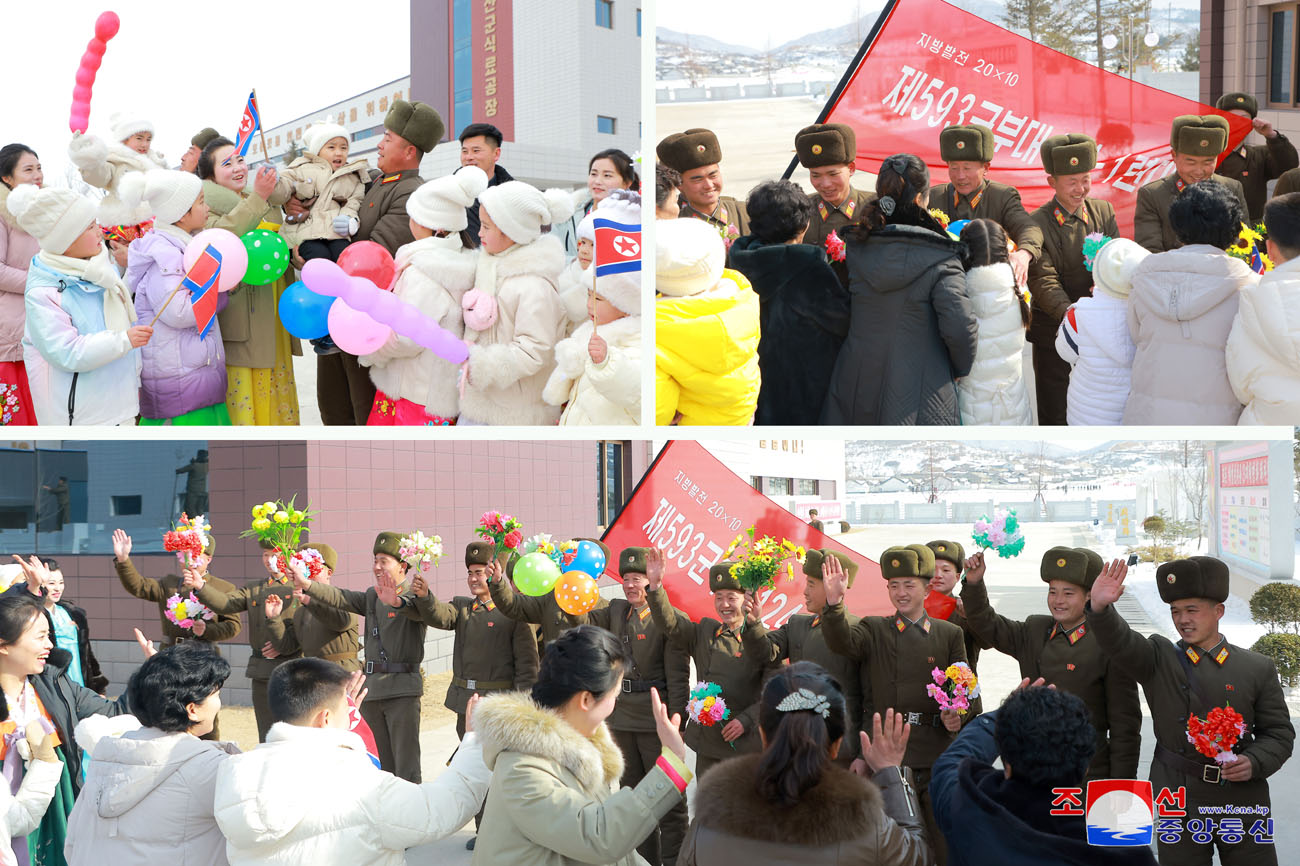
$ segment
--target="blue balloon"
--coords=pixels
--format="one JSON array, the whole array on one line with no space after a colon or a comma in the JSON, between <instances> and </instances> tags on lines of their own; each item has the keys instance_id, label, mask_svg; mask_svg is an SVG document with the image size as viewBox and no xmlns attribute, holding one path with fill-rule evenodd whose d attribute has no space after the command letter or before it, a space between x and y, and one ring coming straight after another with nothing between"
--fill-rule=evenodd
<instances>
[{"instance_id":1,"label":"blue balloon","mask_svg":"<svg viewBox=\"0 0 1300 866\"><path fill-rule=\"evenodd\" d=\"M606 560L604 552L598 544L586 540L578 542L577 549L571 562L564 567L566 571L580 571L587 574L595 579L599 579L605 570Z\"/></svg>"},{"instance_id":2,"label":"blue balloon","mask_svg":"<svg viewBox=\"0 0 1300 866\"><path fill-rule=\"evenodd\" d=\"M947 231L953 239L959 239L960 233L971 220L958 220L950 223L947 227Z\"/></svg>"},{"instance_id":3,"label":"blue balloon","mask_svg":"<svg viewBox=\"0 0 1300 866\"><path fill-rule=\"evenodd\" d=\"M312 291L302 282L298 281L290 285L281 296L278 307L281 322L287 331L294 336L303 339L316 339L329 334L328 313L336 298L318 294Z\"/></svg>"}]
</instances>

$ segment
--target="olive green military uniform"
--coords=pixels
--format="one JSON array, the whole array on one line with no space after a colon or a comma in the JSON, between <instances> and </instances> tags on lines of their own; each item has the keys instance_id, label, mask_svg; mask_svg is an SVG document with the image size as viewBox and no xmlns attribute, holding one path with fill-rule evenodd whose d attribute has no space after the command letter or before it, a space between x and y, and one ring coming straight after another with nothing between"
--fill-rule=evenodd
<instances>
[{"instance_id":1,"label":"olive green military uniform","mask_svg":"<svg viewBox=\"0 0 1300 866\"><path fill-rule=\"evenodd\" d=\"M176 470L175 475L186 474L186 480L184 501L185 503L184 512L190 515L206 514L208 510L208 482L209 462L206 450L200 450L194 459L190 461L187 465Z\"/></svg>"},{"instance_id":2,"label":"olive green military uniform","mask_svg":"<svg viewBox=\"0 0 1300 866\"><path fill-rule=\"evenodd\" d=\"M361 666L358 656L360 645L357 615L348 611L322 604L311 604L309 598L307 603L300 603L291 611L287 608L283 609L280 616L268 619L266 627L272 647L282 655L300 655L334 662L348 671L358 671ZM318 553L331 574L337 570L337 553L330 545L318 542L304 545L299 550L312 550Z\"/></svg>"},{"instance_id":3,"label":"olive green military uniform","mask_svg":"<svg viewBox=\"0 0 1300 866\"><path fill-rule=\"evenodd\" d=\"M716 136L710 129L694 128L681 133L671 134L660 141L656 148L656 155L660 161L682 174L697 168L722 163L722 152ZM725 235L729 226L735 226L737 232L736 237L749 234L749 220L744 204L729 196L720 196L718 203L711 212L706 213L691 206L683 193L679 199L680 209L679 218L696 218L705 220Z\"/></svg>"},{"instance_id":4,"label":"olive green military uniform","mask_svg":"<svg viewBox=\"0 0 1300 866\"><path fill-rule=\"evenodd\" d=\"M1154 796L1164 789L1186 791L1186 816L1181 819L1182 833L1176 844L1158 840L1161 866L1209 866L1215 846L1224 866L1279 863L1273 843L1258 843L1255 838L1272 813L1231 815L1240 821L1240 842L1226 843L1222 838L1229 815L1201 813L1201 806L1271 807L1267 777L1276 772L1292 754L1295 734L1274 663L1265 656L1231 644L1221 637L1215 647L1201 648L1155 635L1145 638L1133 631L1111 604L1099 613L1088 608L1088 622L1102 649L1115 664L1132 673L1144 690L1157 742L1150 775ZM1187 720L1192 713L1204 720L1212 708L1229 706L1242 715L1247 733L1232 750L1250 762L1254 774L1247 782L1222 781L1218 764L1200 754L1187 739ZM1164 602L1199 597L1222 603L1228 596L1228 567L1213 557L1197 556L1165 563L1157 569L1156 583ZM1189 826L1192 821L1210 821L1213 841L1196 841Z\"/></svg>"},{"instance_id":5,"label":"olive green military uniform","mask_svg":"<svg viewBox=\"0 0 1300 866\"><path fill-rule=\"evenodd\" d=\"M683 196L680 200L680 208L679 217L688 217L701 219L723 232L727 231L729 226L735 226L737 237L750 233L749 220L744 204L729 196L720 196L716 207L708 214L693 207Z\"/></svg>"},{"instance_id":6,"label":"olive green military uniform","mask_svg":"<svg viewBox=\"0 0 1300 866\"><path fill-rule=\"evenodd\" d=\"M795 148L800 164L807 169L854 165L856 160L856 135L851 126L844 124L813 124L802 129L795 135ZM824 249L827 237L833 232L839 232L861 218L863 210L875 198L875 194L850 187L847 197L838 205L828 202L820 194L812 196L813 211L803 242ZM848 287L848 272L845 262L831 260L830 265L842 284Z\"/></svg>"},{"instance_id":7,"label":"olive green military uniform","mask_svg":"<svg viewBox=\"0 0 1300 866\"><path fill-rule=\"evenodd\" d=\"M964 583L961 593L970 626L994 648L1018 660L1021 676L1034 680L1041 677L1049 683L1082 699L1089 708L1098 746L1086 775L1087 779L1136 778L1140 748L1142 715L1135 680L1102 649L1085 621L1069 629L1061 626L1049 615L1035 615L1018 622L997 614L990 605L985 581ZM1045 552L1040 572L1045 582L1054 579L1066 580L1088 590L1103 566L1100 557L1090 550L1055 547Z\"/></svg>"},{"instance_id":8,"label":"olive green military uniform","mask_svg":"<svg viewBox=\"0 0 1300 866\"><path fill-rule=\"evenodd\" d=\"M1252 225L1263 219L1264 206L1268 198L1267 185L1269 181L1280 177L1285 173L1300 166L1300 155L1293 144L1278 131L1274 138L1265 138L1265 144L1249 146L1243 144L1223 158L1218 167L1218 173L1225 177L1237 180L1242 184L1249 210L1249 218ZM1247 111L1252 120L1258 116L1258 105L1255 97L1241 92L1224 93L1216 103L1216 108L1225 111L1236 109Z\"/></svg>"},{"instance_id":9,"label":"olive green military uniform","mask_svg":"<svg viewBox=\"0 0 1300 866\"><path fill-rule=\"evenodd\" d=\"M824 249L826 240L832 232L837 232L842 240L844 229L859 220L864 209L876 197L874 193L851 187L848 197L838 206L830 205L819 195L812 196L813 208L808 229L803 242ZM842 284L847 288L849 279L846 261L830 260L830 266Z\"/></svg>"}]
</instances>

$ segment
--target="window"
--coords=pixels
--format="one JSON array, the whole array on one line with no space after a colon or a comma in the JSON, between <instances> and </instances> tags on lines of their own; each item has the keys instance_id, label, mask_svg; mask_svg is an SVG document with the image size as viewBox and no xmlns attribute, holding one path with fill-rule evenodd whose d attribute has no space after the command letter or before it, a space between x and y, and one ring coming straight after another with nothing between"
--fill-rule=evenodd
<instances>
[{"instance_id":1,"label":"window","mask_svg":"<svg viewBox=\"0 0 1300 866\"><path fill-rule=\"evenodd\" d=\"M1296 60L1296 17L1297 7L1294 3L1270 8L1270 22L1268 62L1268 102L1272 105L1289 107L1295 104Z\"/></svg>"},{"instance_id":2,"label":"window","mask_svg":"<svg viewBox=\"0 0 1300 866\"><path fill-rule=\"evenodd\" d=\"M385 127L381 124L376 126L355 132L352 136L354 142L367 138L383 134Z\"/></svg>"},{"instance_id":3,"label":"window","mask_svg":"<svg viewBox=\"0 0 1300 866\"><path fill-rule=\"evenodd\" d=\"M142 513L142 495L134 495L112 496L112 505L110 513L113 516L138 515Z\"/></svg>"},{"instance_id":4,"label":"window","mask_svg":"<svg viewBox=\"0 0 1300 866\"><path fill-rule=\"evenodd\" d=\"M642 11L639 7L636 11L636 33L639 38L642 34Z\"/></svg>"},{"instance_id":5,"label":"window","mask_svg":"<svg viewBox=\"0 0 1300 866\"><path fill-rule=\"evenodd\" d=\"M796 479L795 483L796 487L795 491L796 495L805 496L811 495L814 496L818 494L818 481L811 479Z\"/></svg>"},{"instance_id":6,"label":"window","mask_svg":"<svg viewBox=\"0 0 1300 866\"><path fill-rule=\"evenodd\" d=\"M473 39L471 5L470 0L454 0L452 46L453 57L452 72L453 129L455 137L459 137L461 131L473 122L474 109L473 98L474 75L473 68Z\"/></svg>"},{"instance_id":7,"label":"window","mask_svg":"<svg viewBox=\"0 0 1300 866\"><path fill-rule=\"evenodd\" d=\"M613 29L613 4L612 0L596 0L596 26L606 28Z\"/></svg>"},{"instance_id":8,"label":"window","mask_svg":"<svg viewBox=\"0 0 1300 866\"><path fill-rule=\"evenodd\" d=\"M616 118L604 116L597 116L598 133L609 134L615 134L616 130Z\"/></svg>"},{"instance_id":9,"label":"window","mask_svg":"<svg viewBox=\"0 0 1300 866\"><path fill-rule=\"evenodd\" d=\"M780 495L792 495L792 479L788 478L765 477L765 494L769 496Z\"/></svg>"},{"instance_id":10,"label":"window","mask_svg":"<svg viewBox=\"0 0 1300 866\"><path fill-rule=\"evenodd\" d=\"M630 486L630 467L629 458L630 442L598 442L598 520L600 525L607 527L616 519L626 501L626 492Z\"/></svg>"}]
</instances>

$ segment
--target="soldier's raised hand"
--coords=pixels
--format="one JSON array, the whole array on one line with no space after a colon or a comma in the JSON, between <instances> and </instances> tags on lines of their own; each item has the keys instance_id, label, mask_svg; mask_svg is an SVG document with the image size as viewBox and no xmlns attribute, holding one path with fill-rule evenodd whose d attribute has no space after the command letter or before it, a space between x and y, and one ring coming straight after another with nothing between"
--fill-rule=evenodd
<instances>
[{"instance_id":1,"label":"soldier's raised hand","mask_svg":"<svg viewBox=\"0 0 1300 866\"><path fill-rule=\"evenodd\" d=\"M283 611L284 603L282 596L276 593L269 593L264 601L264 610L265 616L269 619L275 619L280 617Z\"/></svg>"},{"instance_id":2,"label":"soldier's raised hand","mask_svg":"<svg viewBox=\"0 0 1300 866\"><path fill-rule=\"evenodd\" d=\"M756 592L748 591L744 593L743 610L747 624L756 625L762 620L763 614L763 610L762 601Z\"/></svg>"},{"instance_id":3,"label":"soldier's raised hand","mask_svg":"<svg viewBox=\"0 0 1300 866\"><path fill-rule=\"evenodd\" d=\"M822 571L827 605L833 605L842 602L847 590L847 574L836 556L828 556L823 559Z\"/></svg>"},{"instance_id":4,"label":"soldier's raised hand","mask_svg":"<svg viewBox=\"0 0 1300 866\"><path fill-rule=\"evenodd\" d=\"M666 556L662 548L655 547L647 550L646 564L647 590L659 590L662 586Z\"/></svg>"},{"instance_id":5,"label":"soldier's raised hand","mask_svg":"<svg viewBox=\"0 0 1300 866\"><path fill-rule=\"evenodd\" d=\"M187 566L182 569L183 580L181 584L182 588L191 589L195 591L201 590L205 585L205 581L201 572L192 566Z\"/></svg>"},{"instance_id":6,"label":"soldier's raised hand","mask_svg":"<svg viewBox=\"0 0 1300 866\"><path fill-rule=\"evenodd\" d=\"M289 558L289 570L294 583L295 589L304 593L310 586L312 582L307 570L306 563L299 559Z\"/></svg>"},{"instance_id":7,"label":"soldier's raised hand","mask_svg":"<svg viewBox=\"0 0 1300 866\"><path fill-rule=\"evenodd\" d=\"M412 580L412 587L414 594L418 597L423 598L428 596L430 591L424 575L420 573Z\"/></svg>"},{"instance_id":8,"label":"soldier's raised hand","mask_svg":"<svg viewBox=\"0 0 1300 866\"><path fill-rule=\"evenodd\" d=\"M132 538L123 530L119 528L114 530L112 539L115 558L119 561L124 561L129 558L130 553L132 549Z\"/></svg>"},{"instance_id":9,"label":"soldier's raised hand","mask_svg":"<svg viewBox=\"0 0 1300 866\"><path fill-rule=\"evenodd\" d=\"M978 583L983 580L986 572L986 565L983 550L976 552L971 556L966 559L964 567L964 575L966 580L970 583Z\"/></svg>"},{"instance_id":10,"label":"soldier's raised hand","mask_svg":"<svg viewBox=\"0 0 1300 866\"><path fill-rule=\"evenodd\" d=\"M1122 559L1116 559L1104 565L1091 590L1090 602L1093 612L1099 612L1118 600L1124 592L1124 582L1128 568L1126 561Z\"/></svg>"},{"instance_id":11,"label":"soldier's raised hand","mask_svg":"<svg viewBox=\"0 0 1300 866\"><path fill-rule=\"evenodd\" d=\"M396 584L391 576L384 571L377 577L376 586L376 594L379 600L391 607L400 607L400 601L397 590Z\"/></svg>"}]
</instances>

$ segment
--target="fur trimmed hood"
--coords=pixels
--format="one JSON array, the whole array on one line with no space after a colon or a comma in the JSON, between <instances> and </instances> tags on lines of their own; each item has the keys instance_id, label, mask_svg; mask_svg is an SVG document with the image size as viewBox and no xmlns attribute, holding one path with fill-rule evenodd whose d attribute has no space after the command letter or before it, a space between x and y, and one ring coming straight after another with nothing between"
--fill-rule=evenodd
<instances>
[{"instance_id":1,"label":"fur trimmed hood","mask_svg":"<svg viewBox=\"0 0 1300 866\"><path fill-rule=\"evenodd\" d=\"M574 776L585 791L592 792L608 789L620 780L623 770L623 758L604 724L600 725L591 739L584 737L553 711L543 708L523 693L504 693L484 698L474 713L474 727L482 743L484 761L489 769L495 769L499 754L509 751L524 753L552 761Z\"/></svg>"},{"instance_id":2,"label":"fur trimmed hood","mask_svg":"<svg viewBox=\"0 0 1300 866\"><path fill-rule=\"evenodd\" d=\"M484 253L479 255L476 287L493 295L497 296L502 282L512 277L530 275L547 279L554 287L565 264L564 248L556 237L547 234L528 244L516 245L503 253L495 255Z\"/></svg>"}]
</instances>

